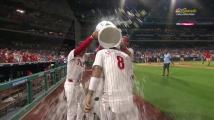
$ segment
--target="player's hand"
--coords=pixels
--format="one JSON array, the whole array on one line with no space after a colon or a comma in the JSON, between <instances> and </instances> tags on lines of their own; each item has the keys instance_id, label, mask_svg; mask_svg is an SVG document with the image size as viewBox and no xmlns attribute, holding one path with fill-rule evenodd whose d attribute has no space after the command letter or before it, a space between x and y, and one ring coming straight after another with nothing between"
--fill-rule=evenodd
<instances>
[{"instance_id":1,"label":"player's hand","mask_svg":"<svg viewBox=\"0 0 214 120\"><path fill-rule=\"evenodd\" d=\"M89 112L91 111L92 107L92 96L89 94L87 94L86 98L85 96L84 108L84 112L88 113Z\"/></svg>"},{"instance_id":2,"label":"player's hand","mask_svg":"<svg viewBox=\"0 0 214 120\"><path fill-rule=\"evenodd\" d=\"M92 33L92 38L93 36L94 40L97 40L98 38L98 31L96 31Z\"/></svg>"},{"instance_id":3,"label":"player's hand","mask_svg":"<svg viewBox=\"0 0 214 120\"><path fill-rule=\"evenodd\" d=\"M123 49L127 48L126 47L125 43L122 41L120 44L120 48Z\"/></svg>"}]
</instances>

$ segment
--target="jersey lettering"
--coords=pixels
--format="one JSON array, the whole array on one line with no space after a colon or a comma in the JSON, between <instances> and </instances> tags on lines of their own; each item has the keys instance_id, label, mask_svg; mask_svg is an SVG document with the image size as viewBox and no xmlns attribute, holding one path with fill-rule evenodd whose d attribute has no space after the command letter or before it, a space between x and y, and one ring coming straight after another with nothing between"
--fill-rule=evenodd
<instances>
[{"instance_id":1,"label":"jersey lettering","mask_svg":"<svg viewBox=\"0 0 214 120\"><path fill-rule=\"evenodd\" d=\"M115 56L117 57L117 63L120 70L121 68L121 70L125 68L125 66L123 57L119 56Z\"/></svg>"},{"instance_id":2,"label":"jersey lettering","mask_svg":"<svg viewBox=\"0 0 214 120\"><path fill-rule=\"evenodd\" d=\"M84 66L80 59L77 59L77 65L82 66L80 67L84 67Z\"/></svg>"}]
</instances>

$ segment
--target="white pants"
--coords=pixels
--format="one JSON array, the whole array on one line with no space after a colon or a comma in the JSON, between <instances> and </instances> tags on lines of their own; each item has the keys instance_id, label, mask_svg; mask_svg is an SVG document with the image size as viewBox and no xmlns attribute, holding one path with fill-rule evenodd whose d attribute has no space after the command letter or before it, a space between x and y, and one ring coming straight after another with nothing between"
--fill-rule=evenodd
<instances>
[{"instance_id":1,"label":"white pants","mask_svg":"<svg viewBox=\"0 0 214 120\"><path fill-rule=\"evenodd\" d=\"M101 100L100 105L100 119L103 120L140 120L139 118L139 114L137 106L134 103L133 105L128 108L130 109L124 110L120 110L123 112L113 112L108 102Z\"/></svg>"},{"instance_id":2,"label":"white pants","mask_svg":"<svg viewBox=\"0 0 214 120\"><path fill-rule=\"evenodd\" d=\"M72 82L70 82L66 81L64 85L65 93L67 100L67 120L81 120L83 115L84 115L82 108L82 105L84 97L85 96L83 88L81 84L75 84Z\"/></svg>"}]
</instances>

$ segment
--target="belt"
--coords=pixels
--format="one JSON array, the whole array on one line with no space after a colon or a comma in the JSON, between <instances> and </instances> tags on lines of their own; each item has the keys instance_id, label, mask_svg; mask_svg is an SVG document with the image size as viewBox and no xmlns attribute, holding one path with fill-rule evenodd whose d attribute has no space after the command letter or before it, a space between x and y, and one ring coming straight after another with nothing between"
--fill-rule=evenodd
<instances>
[{"instance_id":1,"label":"belt","mask_svg":"<svg viewBox=\"0 0 214 120\"><path fill-rule=\"evenodd\" d=\"M73 83L77 85L81 83L79 81L75 81L71 79L67 79L67 81Z\"/></svg>"},{"instance_id":2,"label":"belt","mask_svg":"<svg viewBox=\"0 0 214 120\"><path fill-rule=\"evenodd\" d=\"M73 80L72 79L68 79L69 82L73 82Z\"/></svg>"}]
</instances>

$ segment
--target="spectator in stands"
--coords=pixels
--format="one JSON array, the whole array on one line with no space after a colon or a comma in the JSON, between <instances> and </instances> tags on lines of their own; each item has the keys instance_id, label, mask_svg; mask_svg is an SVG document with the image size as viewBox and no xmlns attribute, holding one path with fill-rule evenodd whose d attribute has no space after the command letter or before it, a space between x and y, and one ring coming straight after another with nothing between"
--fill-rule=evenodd
<instances>
[{"instance_id":1,"label":"spectator in stands","mask_svg":"<svg viewBox=\"0 0 214 120\"><path fill-rule=\"evenodd\" d=\"M29 50L14 50L4 49L0 49L0 62L3 63L13 63L30 62L47 62L58 61L60 59L64 59L65 57L65 55L59 54L59 55L55 53L51 53L50 51L45 51L39 50L41 51Z\"/></svg>"},{"instance_id":2,"label":"spectator in stands","mask_svg":"<svg viewBox=\"0 0 214 120\"><path fill-rule=\"evenodd\" d=\"M156 57L158 57L156 59L158 64L160 64L161 58L161 54L159 53L158 52Z\"/></svg>"},{"instance_id":3,"label":"spectator in stands","mask_svg":"<svg viewBox=\"0 0 214 120\"><path fill-rule=\"evenodd\" d=\"M179 64L182 64L184 61L184 56L185 56L182 52L180 55L180 59Z\"/></svg>"}]
</instances>

